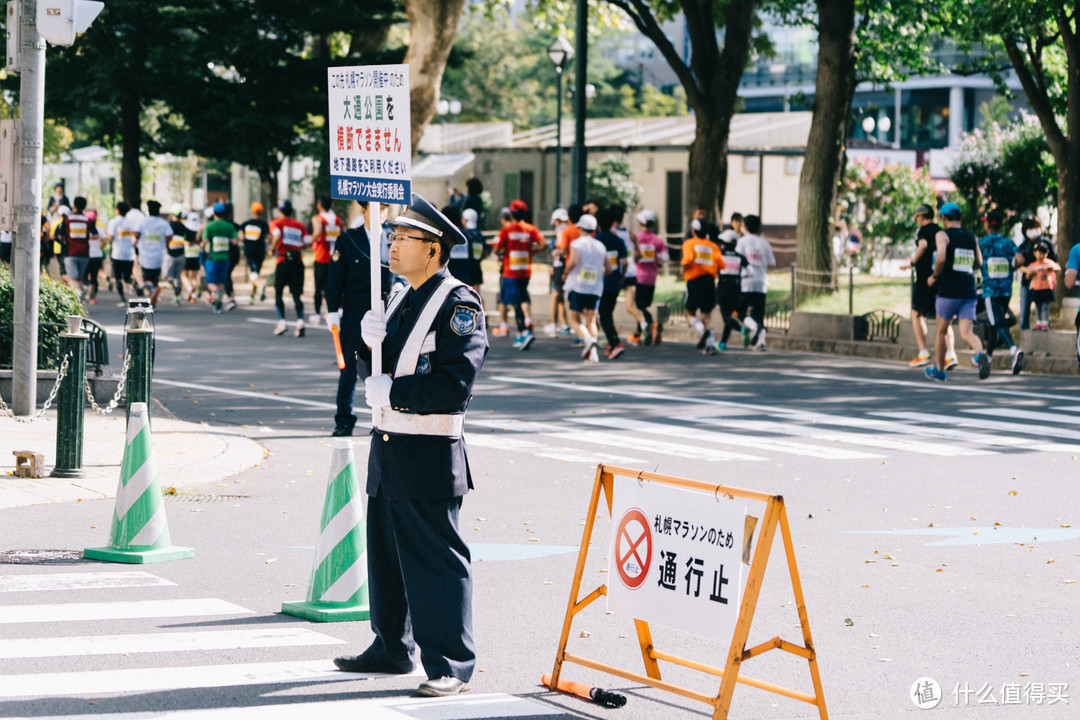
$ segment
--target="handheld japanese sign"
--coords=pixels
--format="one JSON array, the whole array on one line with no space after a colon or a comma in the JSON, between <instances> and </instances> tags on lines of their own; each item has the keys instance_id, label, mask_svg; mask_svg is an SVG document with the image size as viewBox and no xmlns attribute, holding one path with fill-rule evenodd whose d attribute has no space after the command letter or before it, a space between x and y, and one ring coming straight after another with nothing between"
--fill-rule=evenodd
<instances>
[{"instance_id":1,"label":"handheld japanese sign","mask_svg":"<svg viewBox=\"0 0 1080 720\"><path fill-rule=\"evenodd\" d=\"M815 705L822 720L828 716L784 502L782 496L606 465L598 466L554 667L544 683L553 688L565 685L560 675L564 663L569 662L709 704L715 720L727 717L736 683L742 683ZM609 613L633 616L645 675L566 651L574 618L600 597L607 595ZM748 649L746 644L777 528L782 539L802 635L801 645L776 637ZM776 648L805 659L809 665L813 693L802 692L741 674L744 663L751 658ZM726 664L721 668L659 650L654 643L650 621L714 640L729 641ZM602 493L613 525L608 551L610 562L609 582L583 594L581 586ZM660 660L723 678L717 695L709 695L661 679ZM752 543L758 520L747 514L747 502L765 503L756 545Z\"/></svg>"},{"instance_id":2,"label":"handheld japanese sign","mask_svg":"<svg viewBox=\"0 0 1080 720\"><path fill-rule=\"evenodd\" d=\"M411 196L411 115L409 67L403 65L332 67L328 69L328 93L329 161L332 198L369 202L366 219L369 248L372 311L381 321L383 312L380 263L382 254L380 216L381 203L407 204ZM381 341L372 350L372 375L382 374Z\"/></svg>"}]
</instances>

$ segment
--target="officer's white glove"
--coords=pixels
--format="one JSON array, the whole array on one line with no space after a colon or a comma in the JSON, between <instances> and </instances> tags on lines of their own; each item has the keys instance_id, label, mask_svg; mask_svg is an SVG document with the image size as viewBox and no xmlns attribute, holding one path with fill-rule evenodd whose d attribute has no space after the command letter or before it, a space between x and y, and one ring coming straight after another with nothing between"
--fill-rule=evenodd
<instances>
[{"instance_id":1,"label":"officer's white glove","mask_svg":"<svg viewBox=\"0 0 1080 720\"><path fill-rule=\"evenodd\" d=\"M328 312L326 318L328 328L329 327L335 326L340 328L341 311L333 311L332 312Z\"/></svg>"},{"instance_id":2,"label":"officer's white glove","mask_svg":"<svg viewBox=\"0 0 1080 720\"><path fill-rule=\"evenodd\" d=\"M376 318L374 312L370 310L365 313L361 323L361 335L364 342L368 347L373 347L384 339L386 335L386 325L384 321Z\"/></svg>"},{"instance_id":3,"label":"officer's white glove","mask_svg":"<svg viewBox=\"0 0 1080 720\"><path fill-rule=\"evenodd\" d=\"M392 378L386 373L366 378L365 383L365 401L368 406L372 408L381 407L388 407L390 404L390 394L392 383Z\"/></svg>"}]
</instances>

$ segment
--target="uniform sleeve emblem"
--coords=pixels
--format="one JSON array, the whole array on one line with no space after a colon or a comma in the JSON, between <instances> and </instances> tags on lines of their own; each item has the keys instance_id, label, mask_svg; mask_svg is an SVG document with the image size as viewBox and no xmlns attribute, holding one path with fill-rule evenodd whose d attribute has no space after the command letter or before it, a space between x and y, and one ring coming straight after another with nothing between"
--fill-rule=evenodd
<instances>
[{"instance_id":1,"label":"uniform sleeve emblem","mask_svg":"<svg viewBox=\"0 0 1080 720\"><path fill-rule=\"evenodd\" d=\"M450 323L451 330L456 334L463 336L472 334L477 328L477 315L480 310L461 305L455 307Z\"/></svg>"}]
</instances>

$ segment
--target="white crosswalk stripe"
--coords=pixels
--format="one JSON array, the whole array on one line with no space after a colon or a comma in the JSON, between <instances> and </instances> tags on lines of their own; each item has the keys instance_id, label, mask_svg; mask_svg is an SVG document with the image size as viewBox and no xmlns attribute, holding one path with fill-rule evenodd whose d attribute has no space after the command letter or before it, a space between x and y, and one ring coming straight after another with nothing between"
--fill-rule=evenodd
<instances>
[{"instance_id":1,"label":"white crosswalk stripe","mask_svg":"<svg viewBox=\"0 0 1080 720\"><path fill-rule=\"evenodd\" d=\"M104 635L14 639L0 639L0 659L122 654L130 654L277 647L343 644L343 640L302 628L264 628L260 629L225 630L117 635Z\"/></svg>"},{"instance_id":2,"label":"white crosswalk stripe","mask_svg":"<svg viewBox=\"0 0 1080 720\"><path fill-rule=\"evenodd\" d=\"M93 714L94 720L157 720L163 718L172 718L176 720L295 720L299 717L313 717L322 720L445 720L484 720L495 718L567 717L564 710L504 694L467 694L461 696L441 699L385 698L315 702L298 705L294 703L248 707L218 708L191 710L171 710L156 712ZM10 720L53 720L86 719L86 715L10 718Z\"/></svg>"},{"instance_id":3,"label":"white crosswalk stripe","mask_svg":"<svg viewBox=\"0 0 1080 720\"><path fill-rule=\"evenodd\" d=\"M1012 420L1028 420L1059 423L1070 425L1080 425L1080 416L1063 415L1056 413L1010 408L992 408L965 408L961 411L968 414L985 415Z\"/></svg>"},{"instance_id":4,"label":"white crosswalk stripe","mask_svg":"<svg viewBox=\"0 0 1080 720\"><path fill-rule=\"evenodd\" d=\"M42 575L22 575L0 576L0 592L61 591L65 590L129 588L159 586L174 586L171 582L142 571L124 571L120 572L62 573Z\"/></svg>"},{"instance_id":5,"label":"white crosswalk stripe","mask_svg":"<svg viewBox=\"0 0 1080 720\"><path fill-rule=\"evenodd\" d=\"M636 435L629 439L626 435L612 432L574 430L566 432L545 434L546 436L569 442L574 442L619 448L629 447L642 452L649 451L660 454L711 461L744 460L766 460L764 457L720 449L664 441Z\"/></svg>"},{"instance_id":6,"label":"white crosswalk stripe","mask_svg":"<svg viewBox=\"0 0 1080 720\"><path fill-rule=\"evenodd\" d=\"M597 426L636 431L645 433L676 436L684 439L757 450L772 450L783 453L832 459L871 459L884 457L881 455L824 446L755 437L743 434L708 431L688 427L633 420L619 417L600 417L578 418L569 419L575 422ZM743 419L714 423L737 429L743 428L755 431L755 422ZM701 422L713 422L700 417ZM767 423L771 426L779 423Z\"/></svg>"},{"instance_id":7,"label":"white crosswalk stripe","mask_svg":"<svg viewBox=\"0 0 1080 720\"><path fill-rule=\"evenodd\" d=\"M0 606L0 624L27 623L40 622L44 623L125 619L165 618L194 616L211 616L253 614L251 610L216 599L196 599L127 601Z\"/></svg>"},{"instance_id":8,"label":"white crosswalk stripe","mask_svg":"<svg viewBox=\"0 0 1080 720\"><path fill-rule=\"evenodd\" d=\"M965 427L983 430L995 430L1025 436L1033 435L1044 438L1049 437L1080 441L1080 430L1064 428L1048 425L1001 421L982 418L968 418L960 416L902 411L894 412L872 412L874 416L957 427Z\"/></svg>"}]
</instances>

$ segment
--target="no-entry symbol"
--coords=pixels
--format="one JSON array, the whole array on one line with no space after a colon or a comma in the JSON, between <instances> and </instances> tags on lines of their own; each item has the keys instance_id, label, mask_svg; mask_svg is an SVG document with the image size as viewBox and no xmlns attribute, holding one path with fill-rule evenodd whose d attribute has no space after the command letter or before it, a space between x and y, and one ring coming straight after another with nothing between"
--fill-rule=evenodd
<instances>
[{"instance_id":1,"label":"no-entry symbol","mask_svg":"<svg viewBox=\"0 0 1080 720\"><path fill-rule=\"evenodd\" d=\"M652 536L648 520L641 510L634 507L625 512L617 526L615 544L615 557L619 578L628 589L636 589L644 583L651 562L652 548Z\"/></svg>"}]
</instances>

